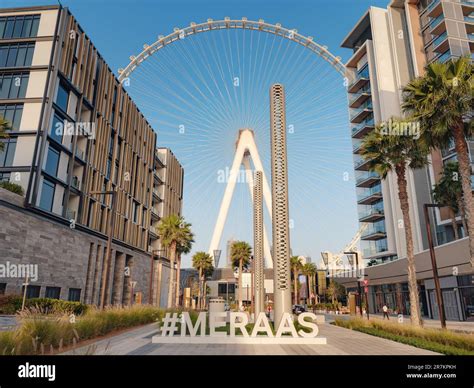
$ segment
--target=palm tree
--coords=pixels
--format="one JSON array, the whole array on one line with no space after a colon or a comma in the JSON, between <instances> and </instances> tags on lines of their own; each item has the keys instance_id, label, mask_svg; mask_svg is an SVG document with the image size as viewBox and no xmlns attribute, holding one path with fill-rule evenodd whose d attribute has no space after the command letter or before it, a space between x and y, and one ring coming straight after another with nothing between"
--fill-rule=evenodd
<instances>
[{"instance_id":1,"label":"palm tree","mask_svg":"<svg viewBox=\"0 0 474 388\"><path fill-rule=\"evenodd\" d=\"M191 247L191 245L194 241L194 236L191 230L191 224L185 222L184 218L174 214L162 219L158 227L158 232L163 247L170 249L170 284L168 290L168 302L167 304L168 308L173 307L173 295L174 269L177 253L182 252Z\"/></svg>"},{"instance_id":2,"label":"palm tree","mask_svg":"<svg viewBox=\"0 0 474 388\"><path fill-rule=\"evenodd\" d=\"M8 136L7 131L11 129L11 126L9 121L0 116L0 139L7 138ZM1 152L4 148L4 144L1 140L0 142L0 150Z\"/></svg>"},{"instance_id":3,"label":"palm tree","mask_svg":"<svg viewBox=\"0 0 474 388\"><path fill-rule=\"evenodd\" d=\"M294 305L298 304L298 275L301 270L302 270L303 266L302 262L298 256L292 256L290 259L290 264L291 270L293 274L294 290Z\"/></svg>"},{"instance_id":4,"label":"palm tree","mask_svg":"<svg viewBox=\"0 0 474 388\"><path fill-rule=\"evenodd\" d=\"M416 326L421 326L420 307L418 291L414 253L412 228L411 226L409 201L407 189L407 179L406 177L407 167L414 169L420 168L424 166L428 163L427 158L428 148L421 139L417 139L413 136L403 134L397 135L389 134L385 134L384 125L379 125L376 129L366 136L362 143L360 152L363 159L368 161L369 170L377 172L384 180L390 171L394 170L397 178L398 188L398 196L403 217L403 225L405 232L407 254L409 294L410 300L410 310L412 322ZM390 122L393 126L397 125L404 126L407 122L392 118Z\"/></svg>"},{"instance_id":5,"label":"palm tree","mask_svg":"<svg viewBox=\"0 0 474 388\"><path fill-rule=\"evenodd\" d=\"M214 261L212 257L211 258L211 262L209 266L208 266L204 269L203 278L203 307L206 308L206 304L207 298L208 293L207 280L211 278L213 274L214 270L214 264L213 266Z\"/></svg>"},{"instance_id":6,"label":"palm tree","mask_svg":"<svg viewBox=\"0 0 474 388\"><path fill-rule=\"evenodd\" d=\"M202 293L206 271L213 267L213 259L209 254L205 252L199 251L194 254L192 260L192 264L195 269L198 270L198 279L199 283L198 294L198 308L201 308L202 304Z\"/></svg>"},{"instance_id":7,"label":"palm tree","mask_svg":"<svg viewBox=\"0 0 474 388\"><path fill-rule=\"evenodd\" d=\"M444 167L442 175L438 182L434 187L433 192L433 199L438 204L447 206L449 208L451 215L451 221L455 240L459 239L459 235L456 220L456 215L462 207L462 189L459 180L455 179L457 172L457 167L455 163L449 162ZM465 229L465 222L463 222L464 227Z\"/></svg>"},{"instance_id":8,"label":"palm tree","mask_svg":"<svg viewBox=\"0 0 474 388\"><path fill-rule=\"evenodd\" d=\"M334 280L330 280L330 282L327 289L326 288L326 293L331 300L333 306L344 293L344 287L335 281Z\"/></svg>"},{"instance_id":9,"label":"palm tree","mask_svg":"<svg viewBox=\"0 0 474 388\"><path fill-rule=\"evenodd\" d=\"M472 196L471 179L471 168L468 145L466 141L473 133L472 113L473 99L473 65L469 57L461 57L461 58L443 63L435 62L427 66L425 74L411 81L403 90L404 100L403 107L404 111L410 114L420 122L426 142L434 149L440 149L446 147L450 142L454 142L455 150L457 154L463 197L463 203L469 235L470 258L471 266L474 266L474 204Z\"/></svg>"},{"instance_id":10,"label":"palm tree","mask_svg":"<svg viewBox=\"0 0 474 388\"><path fill-rule=\"evenodd\" d=\"M302 273L308 278L309 292L310 293L309 298L311 305L313 301L313 299L310 295L314 294L316 295L315 288L315 277L317 272L317 268L315 264L313 263L305 263L302 269Z\"/></svg>"},{"instance_id":11,"label":"palm tree","mask_svg":"<svg viewBox=\"0 0 474 388\"><path fill-rule=\"evenodd\" d=\"M252 248L247 242L243 241L234 241L231 246L231 253L230 251L231 261L233 266L238 268L238 277L239 299L239 308L243 305L242 289L242 273L243 269L248 267L252 254Z\"/></svg>"}]
</instances>

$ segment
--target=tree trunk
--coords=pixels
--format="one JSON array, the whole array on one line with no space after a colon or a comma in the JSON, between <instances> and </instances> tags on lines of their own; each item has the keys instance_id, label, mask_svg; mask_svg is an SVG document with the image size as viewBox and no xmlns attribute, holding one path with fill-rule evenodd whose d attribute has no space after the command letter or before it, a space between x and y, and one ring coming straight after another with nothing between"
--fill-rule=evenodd
<instances>
[{"instance_id":1,"label":"tree trunk","mask_svg":"<svg viewBox=\"0 0 474 388\"><path fill-rule=\"evenodd\" d=\"M243 303L242 284L242 269L243 265L242 260L241 258L239 261L239 277L238 281L239 293L239 309L242 307Z\"/></svg>"},{"instance_id":2,"label":"tree trunk","mask_svg":"<svg viewBox=\"0 0 474 388\"><path fill-rule=\"evenodd\" d=\"M464 231L464 236L467 236L469 233L468 226L467 228L466 216L464 208L464 202L463 204L462 194L459 194L457 197L457 205L459 209L461 217L463 227Z\"/></svg>"},{"instance_id":3,"label":"tree trunk","mask_svg":"<svg viewBox=\"0 0 474 388\"><path fill-rule=\"evenodd\" d=\"M181 256L180 253L177 257L177 263L176 282L176 289L175 306L178 307L180 306L180 274L181 260Z\"/></svg>"},{"instance_id":4,"label":"tree trunk","mask_svg":"<svg viewBox=\"0 0 474 388\"><path fill-rule=\"evenodd\" d=\"M420 314L420 306L416 273L416 267L414 253L413 238L409 210L409 204L407 191L406 170L406 165L396 165L396 171L398 186L398 191L400 204L403 217L403 224L405 232L407 254L409 295L410 303L410 311L412 324L419 327L422 326L422 322Z\"/></svg>"},{"instance_id":5,"label":"tree trunk","mask_svg":"<svg viewBox=\"0 0 474 388\"><path fill-rule=\"evenodd\" d=\"M168 300L167 307L170 308L174 307L173 304L174 279L174 273L175 269L174 268L176 253L176 242L172 242L172 243L170 247L170 272L168 292Z\"/></svg>"},{"instance_id":6,"label":"tree trunk","mask_svg":"<svg viewBox=\"0 0 474 388\"><path fill-rule=\"evenodd\" d=\"M294 303L295 305L298 304L297 301L298 300L297 293L297 271L293 271L294 281Z\"/></svg>"},{"instance_id":7,"label":"tree trunk","mask_svg":"<svg viewBox=\"0 0 474 388\"><path fill-rule=\"evenodd\" d=\"M470 254L470 259L471 267L474 267L474 237L470 231L474 231L473 203L471 183L471 167L468 150L463 128L464 127L461 117L456 125L453 129L455 148L459 165L459 170L461 178L462 189L463 193L464 209L466 217L466 221L468 230Z\"/></svg>"},{"instance_id":8,"label":"tree trunk","mask_svg":"<svg viewBox=\"0 0 474 388\"><path fill-rule=\"evenodd\" d=\"M451 217L451 221L454 234L454 239L457 240L459 239L459 235L457 225L456 219L456 215L455 211L451 208L450 207Z\"/></svg>"},{"instance_id":9,"label":"tree trunk","mask_svg":"<svg viewBox=\"0 0 474 388\"><path fill-rule=\"evenodd\" d=\"M202 302L201 298L202 299L201 291L202 289L202 267L200 267L199 270L199 280L198 297L198 309L201 309Z\"/></svg>"}]
</instances>

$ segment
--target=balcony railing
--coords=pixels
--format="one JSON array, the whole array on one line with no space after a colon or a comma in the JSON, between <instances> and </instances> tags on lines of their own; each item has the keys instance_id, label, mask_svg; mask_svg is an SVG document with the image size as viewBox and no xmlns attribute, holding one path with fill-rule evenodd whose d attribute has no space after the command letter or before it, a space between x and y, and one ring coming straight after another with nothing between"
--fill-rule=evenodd
<instances>
[{"instance_id":1,"label":"balcony railing","mask_svg":"<svg viewBox=\"0 0 474 388\"><path fill-rule=\"evenodd\" d=\"M66 218L69 220L76 220L76 211L71 209L67 209L66 212Z\"/></svg>"},{"instance_id":2,"label":"balcony railing","mask_svg":"<svg viewBox=\"0 0 474 388\"><path fill-rule=\"evenodd\" d=\"M379 180L380 180L380 175L375 172L371 171L366 173L365 173L361 176L359 176L356 180L356 184L358 187L362 187L370 185Z\"/></svg>"},{"instance_id":3,"label":"balcony railing","mask_svg":"<svg viewBox=\"0 0 474 388\"><path fill-rule=\"evenodd\" d=\"M360 123L373 111L373 105L371 100L369 100L356 109L351 109L350 114L350 120L351 122Z\"/></svg>"},{"instance_id":4,"label":"balcony railing","mask_svg":"<svg viewBox=\"0 0 474 388\"><path fill-rule=\"evenodd\" d=\"M352 137L358 139L359 139L363 137L375 127L375 123L373 118L369 118L360 123L352 128Z\"/></svg>"},{"instance_id":5,"label":"balcony railing","mask_svg":"<svg viewBox=\"0 0 474 388\"><path fill-rule=\"evenodd\" d=\"M356 92L370 80L370 76L368 66L364 66L361 70L358 71L354 80L349 84L348 88L348 92L350 93L354 93Z\"/></svg>"},{"instance_id":6,"label":"balcony railing","mask_svg":"<svg viewBox=\"0 0 474 388\"><path fill-rule=\"evenodd\" d=\"M434 40L433 40L432 44L433 50L437 51L436 50L436 48L442 43L447 40L447 31L440 35Z\"/></svg>"},{"instance_id":7,"label":"balcony railing","mask_svg":"<svg viewBox=\"0 0 474 388\"><path fill-rule=\"evenodd\" d=\"M365 89L358 92L359 93L354 93L350 95L349 102L349 107L352 108L356 108L363 104L371 95L370 88L363 88Z\"/></svg>"},{"instance_id":8,"label":"balcony railing","mask_svg":"<svg viewBox=\"0 0 474 388\"><path fill-rule=\"evenodd\" d=\"M361 237L362 240L376 240L381 239L386 237L386 232L385 227L375 227L373 228L368 228Z\"/></svg>"},{"instance_id":9,"label":"balcony railing","mask_svg":"<svg viewBox=\"0 0 474 388\"><path fill-rule=\"evenodd\" d=\"M359 221L362 222L372 222L377 221L383 218L384 216L384 211L385 210L381 209L374 208L367 211L361 212L359 214Z\"/></svg>"},{"instance_id":10,"label":"balcony railing","mask_svg":"<svg viewBox=\"0 0 474 388\"><path fill-rule=\"evenodd\" d=\"M377 185L369 189L366 189L366 192L362 194L357 197L359 205L360 204L369 204L377 201L382 198L382 194L381 187L380 185Z\"/></svg>"},{"instance_id":11,"label":"balcony railing","mask_svg":"<svg viewBox=\"0 0 474 388\"><path fill-rule=\"evenodd\" d=\"M429 26L430 24L430 30L432 31L440 22L444 21L444 14L442 14L430 21Z\"/></svg>"},{"instance_id":12,"label":"balcony railing","mask_svg":"<svg viewBox=\"0 0 474 388\"><path fill-rule=\"evenodd\" d=\"M71 181L71 186L78 190L81 190L81 184L78 177L76 176L74 176Z\"/></svg>"}]
</instances>

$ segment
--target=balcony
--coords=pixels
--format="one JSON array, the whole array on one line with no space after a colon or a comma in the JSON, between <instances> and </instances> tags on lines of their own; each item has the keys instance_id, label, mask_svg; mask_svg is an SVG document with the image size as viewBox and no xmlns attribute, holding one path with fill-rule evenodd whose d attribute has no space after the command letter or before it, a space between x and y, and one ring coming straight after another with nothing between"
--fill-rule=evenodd
<instances>
[{"instance_id":1,"label":"balcony","mask_svg":"<svg viewBox=\"0 0 474 388\"><path fill-rule=\"evenodd\" d=\"M368 66L365 66L363 69L358 72L357 73L355 78L352 82L348 87L348 92L351 93L355 93L360 90L360 89L366 85L367 85L370 80L369 75Z\"/></svg>"},{"instance_id":2,"label":"balcony","mask_svg":"<svg viewBox=\"0 0 474 388\"><path fill-rule=\"evenodd\" d=\"M359 154L359 153L361 149L362 144L360 143L353 146L353 154Z\"/></svg>"},{"instance_id":3,"label":"balcony","mask_svg":"<svg viewBox=\"0 0 474 388\"><path fill-rule=\"evenodd\" d=\"M381 187L378 185L368 190L367 193L361 194L363 195L358 196L358 202L356 202L360 205L369 205L373 203L378 201L383 198L381 190Z\"/></svg>"},{"instance_id":4,"label":"balcony","mask_svg":"<svg viewBox=\"0 0 474 388\"><path fill-rule=\"evenodd\" d=\"M371 119L366 120L352 128L352 137L356 139L360 139L362 138L371 131L375 128L374 118L369 118Z\"/></svg>"},{"instance_id":5,"label":"balcony","mask_svg":"<svg viewBox=\"0 0 474 388\"><path fill-rule=\"evenodd\" d=\"M370 210L359 214L359 221L362 222L375 222L380 220L384 218L384 213L383 209L372 209Z\"/></svg>"},{"instance_id":6,"label":"balcony","mask_svg":"<svg viewBox=\"0 0 474 388\"><path fill-rule=\"evenodd\" d=\"M472 14L469 15L464 17L464 19L466 23L465 25L467 34L473 34L474 32L474 15Z\"/></svg>"},{"instance_id":7,"label":"balcony","mask_svg":"<svg viewBox=\"0 0 474 388\"><path fill-rule=\"evenodd\" d=\"M353 123L360 123L364 121L373 111L373 107L372 102L373 101L369 100L356 109L351 109L350 112L350 121Z\"/></svg>"},{"instance_id":8,"label":"balcony","mask_svg":"<svg viewBox=\"0 0 474 388\"><path fill-rule=\"evenodd\" d=\"M434 0L428 5L427 10L427 16L434 18L438 17L443 12L443 8L440 0Z\"/></svg>"},{"instance_id":9,"label":"balcony","mask_svg":"<svg viewBox=\"0 0 474 388\"><path fill-rule=\"evenodd\" d=\"M443 14L441 14L430 22L429 26L430 30L430 33L434 35L439 35L443 32L446 31L446 27L445 18Z\"/></svg>"},{"instance_id":10,"label":"balcony","mask_svg":"<svg viewBox=\"0 0 474 388\"><path fill-rule=\"evenodd\" d=\"M349 98L349 107L352 108L358 108L371 96L370 89L368 88L364 88L364 90L357 93L351 94Z\"/></svg>"},{"instance_id":11,"label":"balcony","mask_svg":"<svg viewBox=\"0 0 474 388\"><path fill-rule=\"evenodd\" d=\"M154 198L158 200L159 202L163 201L160 191L157 187L153 187L153 194Z\"/></svg>"},{"instance_id":12,"label":"balcony","mask_svg":"<svg viewBox=\"0 0 474 388\"><path fill-rule=\"evenodd\" d=\"M161 218L158 210L156 207L152 206L151 209L151 214L153 218L154 216L154 218L159 220Z\"/></svg>"},{"instance_id":13,"label":"balcony","mask_svg":"<svg viewBox=\"0 0 474 388\"><path fill-rule=\"evenodd\" d=\"M361 240L370 241L374 241L386 238L386 232L384 227L377 227L375 228L371 228L367 229L365 233L361 236Z\"/></svg>"},{"instance_id":14,"label":"balcony","mask_svg":"<svg viewBox=\"0 0 474 388\"><path fill-rule=\"evenodd\" d=\"M449 42L447 32L444 32L435 39L432 43L434 52L442 53L446 51L449 47Z\"/></svg>"},{"instance_id":15,"label":"balcony","mask_svg":"<svg viewBox=\"0 0 474 388\"><path fill-rule=\"evenodd\" d=\"M364 188L371 187L374 183L379 182L381 178L380 175L375 172L368 172L356 179L356 187Z\"/></svg>"},{"instance_id":16,"label":"balcony","mask_svg":"<svg viewBox=\"0 0 474 388\"><path fill-rule=\"evenodd\" d=\"M158 239L158 234L157 229L153 226L151 226L153 225L149 226L149 232L151 236L152 237L156 239L157 237Z\"/></svg>"},{"instance_id":17,"label":"balcony","mask_svg":"<svg viewBox=\"0 0 474 388\"><path fill-rule=\"evenodd\" d=\"M368 171L369 169L370 160L367 160L363 159L358 161L354 163L354 169L358 171Z\"/></svg>"}]
</instances>

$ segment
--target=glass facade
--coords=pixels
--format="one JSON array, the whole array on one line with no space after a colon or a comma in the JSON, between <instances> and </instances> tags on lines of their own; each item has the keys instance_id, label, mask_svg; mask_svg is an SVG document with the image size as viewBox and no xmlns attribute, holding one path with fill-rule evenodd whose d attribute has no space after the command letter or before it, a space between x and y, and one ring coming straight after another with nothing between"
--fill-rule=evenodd
<instances>
[{"instance_id":1,"label":"glass facade","mask_svg":"<svg viewBox=\"0 0 474 388\"><path fill-rule=\"evenodd\" d=\"M2 150L0 150L0 167L10 167L13 165L13 161L15 153L17 143L17 139L15 138L7 138L9 139L2 140L2 142L4 146Z\"/></svg>"},{"instance_id":2,"label":"glass facade","mask_svg":"<svg viewBox=\"0 0 474 388\"><path fill-rule=\"evenodd\" d=\"M20 15L17 16L0 17L0 39L23 38L36 37L37 35L39 24L40 19L40 15Z\"/></svg>"},{"instance_id":3,"label":"glass facade","mask_svg":"<svg viewBox=\"0 0 474 388\"><path fill-rule=\"evenodd\" d=\"M39 206L42 209L50 212L52 211L55 189L55 184L47 179L43 179L43 183L41 192L41 196Z\"/></svg>"},{"instance_id":4,"label":"glass facade","mask_svg":"<svg viewBox=\"0 0 474 388\"><path fill-rule=\"evenodd\" d=\"M19 131L23 110L23 104L9 104L5 105L0 105L0 117L2 117L9 122L10 126L11 126L11 130L15 131Z\"/></svg>"},{"instance_id":5,"label":"glass facade","mask_svg":"<svg viewBox=\"0 0 474 388\"><path fill-rule=\"evenodd\" d=\"M29 77L29 73L21 73L13 74L7 73L5 74L0 74L0 99L16 99L25 98Z\"/></svg>"},{"instance_id":6,"label":"glass facade","mask_svg":"<svg viewBox=\"0 0 474 388\"><path fill-rule=\"evenodd\" d=\"M35 43L16 43L14 44L8 44L0 45L0 67L26 67L31 66L32 62Z\"/></svg>"}]
</instances>

